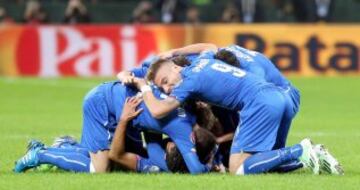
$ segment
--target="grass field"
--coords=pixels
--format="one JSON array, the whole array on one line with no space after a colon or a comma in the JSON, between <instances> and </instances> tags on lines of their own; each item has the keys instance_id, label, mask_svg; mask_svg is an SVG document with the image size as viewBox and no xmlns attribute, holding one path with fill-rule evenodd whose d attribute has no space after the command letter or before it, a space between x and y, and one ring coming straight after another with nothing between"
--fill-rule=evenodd
<instances>
[{"instance_id":1,"label":"grass field","mask_svg":"<svg viewBox=\"0 0 360 190\"><path fill-rule=\"evenodd\" d=\"M155 189L208 189L325 189L360 189L360 78L352 77L332 78L290 78L301 91L302 95L301 109L294 122L289 137L288 144L295 144L305 137L310 137L316 142L324 143L333 152L343 165L345 169L345 176L315 176L305 170L289 174L272 174L253 176L233 176L217 174L210 174L198 176L168 174L152 175L130 174L123 173L95 175L67 173L39 173L31 172L23 174L14 174L12 170L14 161L20 157L24 152L27 141L31 138L36 138L48 143L52 142L53 138L60 135L71 134L79 138L81 129L81 112L82 98L89 89L107 79L42 79L26 78L18 79L0 78L0 189L31 189L35 190L46 189L142 189L150 190Z\"/></svg>"}]
</instances>

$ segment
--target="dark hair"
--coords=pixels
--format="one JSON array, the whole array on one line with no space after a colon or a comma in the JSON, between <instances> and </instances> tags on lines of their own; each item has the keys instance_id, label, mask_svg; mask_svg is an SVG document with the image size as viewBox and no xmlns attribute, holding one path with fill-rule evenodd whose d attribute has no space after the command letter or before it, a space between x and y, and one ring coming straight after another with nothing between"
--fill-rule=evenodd
<instances>
[{"instance_id":1,"label":"dark hair","mask_svg":"<svg viewBox=\"0 0 360 190\"><path fill-rule=\"evenodd\" d=\"M215 124L217 119L214 115L211 110L211 106L205 103L199 101L195 103L195 106L194 111L196 116L196 120L197 124L206 129L210 131L211 131Z\"/></svg>"},{"instance_id":2,"label":"dark hair","mask_svg":"<svg viewBox=\"0 0 360 190\"><path fill-rule=\"evenodd\" d=\"M203 128L199 128L194 129L195 141L196 142L195 145L197 154L201 163L205 164L208 163L214 150L215 150L217 144L216 143L216 139L214 135L208 130Z\"/></svg>"},{"instance_id":3,"label":"dark hair","mask_svg":"<svg viewBox=\"0 0 360 190\"><path fill-rule=\"evenodd\" d=\"M185 57L187 56L182 55L178 55L180 56L177 56L171 59L174 63L175 64L178 66L183 67L190 65L192 63Z\"/></svg>"},{"instance_id":4,"label":"dark hair","mask_svg":"<svg viewBox=\"0 0 360 190\"><path fill-rule=\"evenodd\" d=\"M173 172L174 173L189 173L189 171L185 162L182 155L176 146L175 146L166 152L166 163L168 167L169 171Z\"/></svg>"},{"instance_id":5,"label":"dark hair","mask_svg":"<svg viewBox=\"0 0 360 190\"><path fill-rule=\"evenodd\" d=\"M194 128L195 144L196 152L199 158L199 161L204 164L208 163L211 157L211 155L216 146L216 140L214 135L207 130L202 128L196 127L198 128ZM169 170L174 173L188 173L189 171L184 160L182 155L176 146L175 146L168 151L166 151L166 163L168 167Z\"/></svg>"},{"instance_id":6,"label":"dark hair","mask_svg":"<svg viewBox=\"0 0 360 190\"><path fill-rule=\"evenodd\" d=\"M215 54L215 58L220 60L228 64L236 67L240 67L240 63L237 58L235 54L230 51L223 49L221 50L220 50Z\"/></svg>"}]
</instances>

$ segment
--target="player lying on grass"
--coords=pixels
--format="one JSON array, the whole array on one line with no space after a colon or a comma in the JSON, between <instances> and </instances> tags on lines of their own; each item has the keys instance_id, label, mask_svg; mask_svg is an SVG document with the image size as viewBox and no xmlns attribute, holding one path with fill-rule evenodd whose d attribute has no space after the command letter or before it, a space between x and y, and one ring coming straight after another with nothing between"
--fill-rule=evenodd
<instances>
[{"instance_id":1,"label":"player lying on grass","mask_svg":"<svg viewBox=\"0 0 360 190\"><path fill-rule=\"evenodd\" d=\"M116 127L126 98L136 95L139 92L135 89L130 87L126 87L119 82L108 82L100 85L90 91L86 96L84 100L83 113L83 127L81 145L90 151L90 160L84 159L83 170L95 172L105 172L109 171L109 161L108 154L113 133ZM193 116L185 110L181 109L173 111L168 117L157 120L153 118L143 103L139 105L144 110L135 118L131 121L131 126L127 128L127 135L137 146L129 145L133 147L131 150L140 155L137 151L142 148L142 143L134 140L134 136L137 134L135 129L145 129L154 131L168 135L174 142L181 153L190 172L194 174L199 173L206 172L210 169L199 161L195 148L195 144L191 141L192 127L195 124ZM30 157L37 163L39 159L38 153L41 153L40 149L36 149L30 151L21 159L16 163L15 171L19 172L23 171L33 164L27 159ZM215 147L208 147L208 143L203 146L209 153ZM205 137L205 139L214 138L211 136ZM134 132L135 135L130 136L130 132ZM160 92L156 94L160 98ZM62 160L70 160L66 158ZM64 155L59 156L64 158Z\"/></svg>"},{"instance_id":2,"label":"player lying on grass","mask_svg":"<svg viewBox=\"0 0 360 190\"><path fill-rule=\"evenodd\" d=\"M242 111L240 116L241 126L237 128L232 147L230 159L230 172L234 174L250 174L261 173L269 171L284 164L300 159L303 163L312 168L314 173L319 173L319 159L309 139L305 139L301 143L291 147L274 150L274 146L286 135L278 134L280 131L284 131L284 127L281 123L283 116L287 114L285 97L278 88L261 78L237 68L229 66L218 60L206 56L195 61L190 66L183 68L176 65L171 61L167 60L160 60L152 64L148 73L149 79L171 96L163 100L156 99L144 80L136 79L132 82L144 93L144 100L154 117L159 118L166 116L172 110L178 107L188 99L196 99L225 107L232 110ZM334 167L339 165L337 164L331 166ZM221 86L221 90L217 89Z\"/></svg>"}]
</instances>

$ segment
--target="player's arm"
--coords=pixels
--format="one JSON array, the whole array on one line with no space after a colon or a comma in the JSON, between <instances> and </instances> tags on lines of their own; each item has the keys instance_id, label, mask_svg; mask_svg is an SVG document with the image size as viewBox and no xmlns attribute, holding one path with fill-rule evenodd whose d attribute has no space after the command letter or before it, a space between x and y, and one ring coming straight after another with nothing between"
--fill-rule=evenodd
<instances>
[{"instance_id":1,"label":"player's arm","mask_svg":"<svg viewBox=\"0 0 360 190\"><path fill-rule=\"evenodd\" d=\"M129 84L132 83L135 77L133 72L129 71L121 71L121 72L117 74L117 78L122 82L125 84Z\"/></svg>"},{"instance_id":2,"label":"player's arm","mask_svg":"<svg viewBox=\"0 0 360 190\"><path fill-rule=\"evenodd\" d=\"M157 166L161 168L162 170L167 171L168 171L167 165L165 159L165 152L163 148L162 149L161 144L163 140L163 134L148 132L144 132L144 137L145 141L147 144L147 148L148 158L152 164Z\"/></svg>"},{"instance_id":3,"label":"player's arm","mask_svg":"<svg viewBox=\"0 0 360 190\"><path fill-rule=\"evenodd\" d=\"M153 165L155 165L161 168L162 170L167 171L168 171L167 165L165 159L165 154L166 154L164 150L159 143L152 142L147 144L147 151L149 158L149 159Z\"/></svg>"},{"instance_id":4,"label":"player's arm","mask_svg":"<svg viewBox=\"0 0 360 190\"><path fill-rule=\"evenodd\" d=\"M168 127L168 129L172 128L172 130L168 130L168 134L170 137L174 142L181 153L186 165L188 169L191 174L199 174L209 172L210 168L200 162L199 158L194 150L195 149L195 145L191 141L189 137L192 133L192 129L191 125L190 125L184 124L186 125L181 125L181 133L178 132L179 125L173 126Z\"/></svg>"},{"instance_id":5,"label":"player's arm","mask_svg":"<svg viewBox=\"0 0 360 190\"><path fill-rule=\"evenodd\" d=\"M199 53L206 51L211 51L215 53L218 51L218 47L214 44L210 43L196 43L198 44L194 44L190 45L180 48L170 50L159 54L159 57L164 58L168 58L179 55L200 54Z\"/></svg>"},{"instance_id":6,"label":"player's arm","mask_svg":"<svg viewBox=\"0 0 360 190\"><path fill-rule=\"evenodd\" d=\"M122 82L125 84L131 84L135 76L136 77L141 78L145 78L147 72L152 62L158 59L158 57L154 56L149 56L143 61L140 67L132 68L134 69L122 71L117 74L117 78Z\"/></svg>"},{"instance_id":7,"label":"player's arm","mask_svg":"<svg viewBox=\"0 0 360 190\"><path fill-rule=\"evenodd\" d=\"M138 98L133 97L131 98L126 100L118 125L115 132L109 153L109 157L111 160L127 169L131 170L136 171L137 167L138 156L135 154L128 152L125 151L125 142L126 130L128 122L139 114L142 110L143 109L140 109L136 110L136 107L140 104L141 100Z\"/></svg>"},{"instance_id":8,"label":"player's arm","mask_svg":"<svg viewBox=\"0 0 360 190\"><path fill-rule=\"evenodd\" d=\"M179 107L181 103L176 99L172 97L168 97L164 99L160 100L161 99L156 98L152 91L150 86L146 84L146 81L142 79L137 79L137 77L134 84L138 87L137 88L142 92L143 96L143 100L145 103L151 114L154 118L159 119L164 117L170 113L173 110Z\"/></svg>"},{"instance_id":9,"label":"player's arm","mask_svg":"<svg viewBox=\"0 0 360 190\"><path fill-rule=\"evenodd\" d=\"M162 100L156 98L152 92L151 90L147 90L143 92L143 99L151 114L154 118L159 119L164 117L170 113L172 111L180 106L180 102L176 100L176 99L172 97L168 97Z\"/></svg>"},{"instance_id":10,"label":"player's arm","mask_svg":"<svg viewBox=\"0 0 360 190\"><path fill-rule=\"evenodd\" d=\"M226 134L216 138L217 145L218 144L219 144L233 140L234 134L235 133L228 133Z\"/></svg>"}]
</instances>

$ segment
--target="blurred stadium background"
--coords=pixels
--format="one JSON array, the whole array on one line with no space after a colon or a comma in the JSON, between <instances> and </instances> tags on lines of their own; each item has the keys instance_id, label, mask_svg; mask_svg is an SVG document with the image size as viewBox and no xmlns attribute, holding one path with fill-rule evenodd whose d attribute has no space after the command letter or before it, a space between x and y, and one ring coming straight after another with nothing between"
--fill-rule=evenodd
<instances>
[{"instance_id":1,"label":"blurred stadium background","mask_svg":"<svg viewBox=\"0 0 360 190\"><path fill-rule=\"evenodd\" d=\"M360 70L359 50L360 46L360 0L153 0L149 1L127 0L0 0L0 145L0 189L78 189L83 187L114 189L121 187L132 189L206 189L231 189L235 187L274 189L358 189L359 185L360 157L356 153L360 151L359 133L360 113L358 98L360 94L359 74ZM289 144L296 143L307 135L317 142L326 143L344 165L346 176L340 177L303 175L302 171L288 175L263 175L244 178L232 177L224 178L214 174L194 178L190 176L168 175L128 175L120 174L87 176L83 175L58 173L15 175L11 171L14 161L24 153L26 143L31 137L50 143L55 136L69 134L80 137L81 127L81 110L82 98L89 89L105 80L112 80L118 71L135 67L148 56L165 50L199 42L211 42L221 46L236 44L265 53L291 80L302 91L301 110L296 118L289 136ZM301 184L300 188L292 184Z\"/></svg>"}]
</instances>

